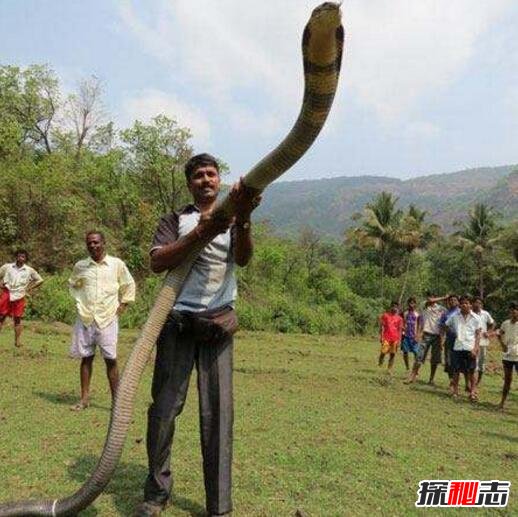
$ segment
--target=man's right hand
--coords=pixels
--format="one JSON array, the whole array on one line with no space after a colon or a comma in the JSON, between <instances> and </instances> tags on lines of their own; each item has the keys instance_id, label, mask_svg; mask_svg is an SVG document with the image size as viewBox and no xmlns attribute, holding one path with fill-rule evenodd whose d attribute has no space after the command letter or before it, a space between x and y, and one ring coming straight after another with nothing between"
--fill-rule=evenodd
<instances>
[{"instance_id":1,"label":"man's right hand","mask_svg":"<svg viewBox=\"0 0 518 517\"><path fill-rule=\"evenodd\" d=\"M201 215L197 226L195 229L196 232L201 239L210 241L218 235L227 231L232 220L227 218L214 218L212 212Z\"/></svg>"}]
</instances>

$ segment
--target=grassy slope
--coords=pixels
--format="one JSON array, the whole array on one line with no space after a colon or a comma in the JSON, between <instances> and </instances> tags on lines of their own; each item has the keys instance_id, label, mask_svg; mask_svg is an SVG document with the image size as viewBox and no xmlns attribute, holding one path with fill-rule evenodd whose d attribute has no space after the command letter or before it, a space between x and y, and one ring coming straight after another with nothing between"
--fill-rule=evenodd
<instances>
[{"instance_id":1,"label":"grassy slope","mask_svg":"<svg viewBox=\"0 0 518 517\"><path fill-rule=\"evenodd\" d=\"M333 337L291 336L244 332L238 336L235 354L235 435L234 494L235 516L292 515L299 509L312 516L365 515L415 515L414 503L419 479L499 479L512 481L511 502L502 515L518 514L518 395L511 393L507 412L502 415L493 410L501 387L501 374L497 367L485 379L480 403L474 407L465 400L454 402L445 396L445 375L440 371L439 388L433 389L420 382L411 389L401 383L405 373L399 356L393 381L374 366L378 349L374 340ZM79 487L95 464L104 439L109 413L109 397L101 362L96 360L93 387L93 406L79 415L68 410L78 391L77 364L66 357L70 331L65 327L31 323L26 334L27 347L21 352L12 349L10 327L0 334L0 471L0 500L46 496L64 496ZM147 368L141 387L134 419L120 467L105 493L83 515L129 515L141 497L141 486L146 473L145 434L145 413L149 398L151 367ZM196 390L193 383L185 410L180 420L175 443L176 502L165 515L202 515L204 500L199 448ZM124 332L119 350L122 360L127 356L134 334ZM492 360L497 361L500 355L493 351Z\"/></svg>"}]
</instances>

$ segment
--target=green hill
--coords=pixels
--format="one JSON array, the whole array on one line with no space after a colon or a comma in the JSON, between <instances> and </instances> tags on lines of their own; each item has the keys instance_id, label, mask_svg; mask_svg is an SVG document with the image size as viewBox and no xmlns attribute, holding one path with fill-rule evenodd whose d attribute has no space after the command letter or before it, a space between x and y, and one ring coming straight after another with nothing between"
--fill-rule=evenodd
<instances>
[{"instance_id":1,"label":"green hill","mask_svg":"<svg viewBox=\"0 0 518 517\"><path fill-rule=\"evenodd\" d=\"M257 214L257 219L269 221L279 233L287 234L295 232L304 227L310 227L319 232L334 237L340 237L345 229L352 224L351 216L363 209L364 205L378 193L384 190L393 193L399 197L401 206L405 207L412 203L429 212L432 221L442 225L445 230L451 230L453 222L464 218L467 209L475 202L484 201L499 210L505 218L510 219L518 215L518 169L516 165L470 169L452 173L430 175L404 180L382 176L339 177L326 179L283 182L276 183L270 187Z\"/></svg>"}]
</instances>

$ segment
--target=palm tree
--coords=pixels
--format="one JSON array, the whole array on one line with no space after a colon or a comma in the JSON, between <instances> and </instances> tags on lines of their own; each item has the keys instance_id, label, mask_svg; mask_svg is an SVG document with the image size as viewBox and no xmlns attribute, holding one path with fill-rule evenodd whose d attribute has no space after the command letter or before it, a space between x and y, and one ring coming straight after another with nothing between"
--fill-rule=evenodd
<instances>
[{"instance_id":1,"label":"palm tree","mask_svg":"<svg viewBox=\"0 0 518 517\"><path fill-rule=\"evenodd\" d=\"M400 234L398 239L400 246L407 251L408 255L407 262L403 279L403 283L399 298L400 305L402 300L407 286L411 263L415 251L424 249L439 233L440 227L435 224L425 224L425 218L428 211L421 210L411 203L401 223Z\"/></svg>"},{"instance_id":2,"label":"palm tree","mask_svg":"<svg viewBox=\"0 0 518 517\"><path fill-rule=\"evenodd\" d=\"M380 259L381 269L380 294L383 300L384 295L384 284L387 253L391 246L397 243L403 211L396 208L398 198L387 192L383 191L371 202L366 205L363 213L361 226L353 230L351 234L360 247L373 247L378 251Z\"/></svg>"},{"instance_id":3,"label":"palm tree","mask_svg":"<svg viewBox=\"0 0 518 517\"><path fill-rule=\"evenodd\" d=\"M484 277L487 254L491 251L498 239L497 235L497 216L492 208L482 203L477 203L470 212L468 221L463 225L463 229L457 235L457 239L463 246L472 251L474 255L477 271L479 296L484 297Z\"/></svg>"}]
</instances>

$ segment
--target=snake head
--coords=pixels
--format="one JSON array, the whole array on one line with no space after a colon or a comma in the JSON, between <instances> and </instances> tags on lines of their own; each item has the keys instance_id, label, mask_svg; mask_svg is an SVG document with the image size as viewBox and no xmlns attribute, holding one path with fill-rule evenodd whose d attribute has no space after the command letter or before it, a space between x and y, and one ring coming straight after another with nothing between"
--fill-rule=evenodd
<instances>
[{"instance_id":1,"label":"snake head","mask_svg":"<svg viewBox=\"0 0 518 517\"><path fill-rule=\"evenodd\" d=\"M309 22L310 26L316 26L327 27L335 29L341 24L341 11L340 9L341 3L331 2L324 2L313 10L311 17Z\"/></svg>"},{"instance_id":2,"label":"snake head","mask_svg":"<svg viewBox=\"0 0 518 517\"><path fill-rule=\"evenodd\" d=\"M305 49L305 59L315 64L324 64L335 61L340 64L344 32L341 23L341 15L340 4L335 2L325 2L314 9L304 31L303 38L303 46ZM340 68L338 64L337 71Z\"/></svg>"}]
</instances>

